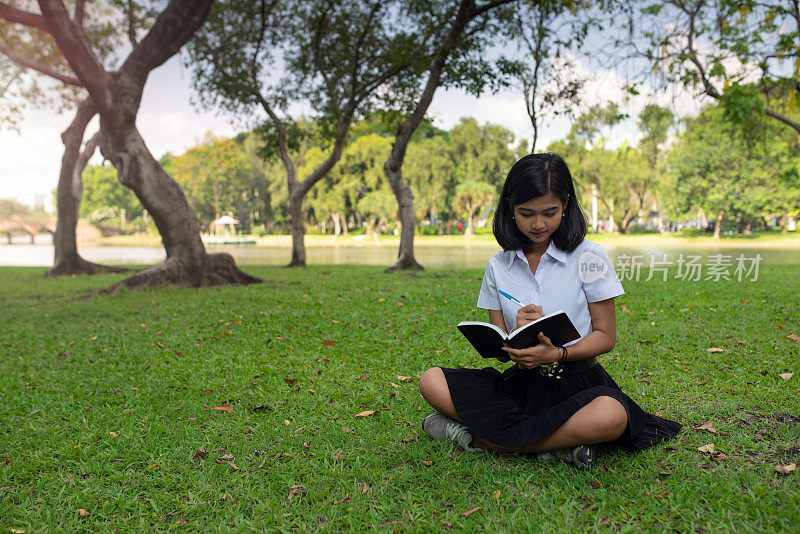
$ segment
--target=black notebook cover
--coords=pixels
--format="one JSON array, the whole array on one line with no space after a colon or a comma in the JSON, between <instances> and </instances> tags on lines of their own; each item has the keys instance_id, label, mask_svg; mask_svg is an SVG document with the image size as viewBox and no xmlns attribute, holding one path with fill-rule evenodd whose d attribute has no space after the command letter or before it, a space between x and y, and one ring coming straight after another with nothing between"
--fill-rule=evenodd
<instances>
[{"instance_id":1,"label":"black notebook cover","mask_svg":"<svg viewBox=\"0 0 800 534\"><path fill-rule=\"evenodd\" d=\"M485 322L466 321L459 323L457 327L483 358L496 358L502 361L508 361L508 354L500 348L506 343L512 348L525 348L534 346L539 344L538 336L539 332L543 332L555 346L561 346L580 337L576 329L567 315L564 311L558 311L528 324L507 336L499 327Z\"/></svg>"}]
</instances>

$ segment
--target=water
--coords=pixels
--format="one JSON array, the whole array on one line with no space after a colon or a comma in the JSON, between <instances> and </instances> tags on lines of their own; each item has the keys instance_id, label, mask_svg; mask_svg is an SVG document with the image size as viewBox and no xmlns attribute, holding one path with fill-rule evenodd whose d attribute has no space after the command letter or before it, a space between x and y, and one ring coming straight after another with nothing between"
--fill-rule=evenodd
<instances>
[{"instance_id":1,"label":"water","mask_svg":"<svg viewBox=\"0 0 800 534\"><path fill-rule=\"evenodd\" d=\"M686 260L690 256L701 256L700 263L708 264L712 255L721 254L736 266L736 259L741 253L747 260L761 254L761 264L800 264L800 247L768 245L763 247L749 246L685 246L650 242L641 246L604 244L616 266L620 261L631 262L633 257L646 269L650 263L652 254L660 262L666 253L666 261L675 267L682 254ZM397 258L397 244L384 243L379 246L373 243L338 241L322 245L311 243L306 246L307 264L343 264L392 265ZM444 267L483 268L490 256L500 249L497 245L489 242L454 244L432 244L418 242L415 246L415 256L422 265L433 268ZM80 254L87 260L103 264L152 264L165 260L164 248L158 247L94 246L96 247L79 247ZM36 244L26 244L24 240L16 240L13 245L0 244L0 266L32 266L47 267L53 264L54 250L47 236L37 236ZM290 248L286 246L208 246L208 252L229 252L240 265L286 265L290 259Z\"/></svg>"}]
</instances>

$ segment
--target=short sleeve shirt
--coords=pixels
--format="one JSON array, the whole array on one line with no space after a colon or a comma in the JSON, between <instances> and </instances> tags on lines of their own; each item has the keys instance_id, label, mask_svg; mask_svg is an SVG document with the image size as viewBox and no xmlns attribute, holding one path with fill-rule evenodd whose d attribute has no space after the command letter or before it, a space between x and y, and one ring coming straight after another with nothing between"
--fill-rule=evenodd
<instances>
[{"instance_id":1,"label":"short sleeve shirt","mask_svg":"<svg viewBox=\"0 0 800 534\"><path fill-rule=\"evenodd\" d=\"M573 252L564 252L551 243L541 258L535 274L531 272L527 258L521 250L502 251L489 258L476 307L492 310L502 310L506 327L510 331L516 327L516 313L520 306L497 293L501 290L513 296L525 304L533 303L542 306L545 316L563 309L575 326L581 337L568 345L576 342L592 332L592 323L588 303L604 300L622 295L624 291L609 256L601 245L584 239Z\"/></svg>"}]
</instances>

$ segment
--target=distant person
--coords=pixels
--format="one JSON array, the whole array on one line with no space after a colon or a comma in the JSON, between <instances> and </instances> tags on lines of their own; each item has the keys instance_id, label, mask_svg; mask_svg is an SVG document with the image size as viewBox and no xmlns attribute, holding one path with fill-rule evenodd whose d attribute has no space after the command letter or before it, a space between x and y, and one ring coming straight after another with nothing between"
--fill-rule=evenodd
<instances>
[{"instance_id":1,"label":"distant person","mask_svg":"<svg viewBox=\"0 0 800 534\"><path fill-rule=\"evenodd\" d=\"M556 154L537 154L524 156L511 168L503 186L493 222L493 232L503 251L489 258L476 306L489 310L490 322L507 332L563 308L581 336L577 341L556 347L541 333L538 346L521 349L504 348L515 365L501 373L492 367L480 369L433 367L421 375L420 389L424 399L437 410L423 419L423 430L434 439L455 441L467 451L493 450L533 454L544 460L558 459L588 470L596 465L596 443L613 442L634 449L643 449L677 434L682 425L644 411L624 393L595 358L613 349L616 338L615 298L625 293L604 248L584 239L587 229L585 216L577 202L572 177L564 160ZM499 289L527 304L523 307L499 294Z\"/></svg>"}]
</instances>

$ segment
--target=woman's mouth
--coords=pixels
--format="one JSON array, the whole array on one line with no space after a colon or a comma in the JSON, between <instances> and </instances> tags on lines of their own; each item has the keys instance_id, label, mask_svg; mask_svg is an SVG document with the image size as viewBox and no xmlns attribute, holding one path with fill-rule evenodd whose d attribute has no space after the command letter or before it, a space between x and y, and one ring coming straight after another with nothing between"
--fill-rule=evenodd
<instances>
[{"instance_id":1,"label":"woman's mouth","mask_svg":"<svg viewBox=\"0 0 800 534\"><path fill-rule=\"evenodd\" d=\"M544 235L545 233L545 231L540 231L542 232L532 232L532 235L535 237L540 237Z\"/></svg>"}]
</instances>

